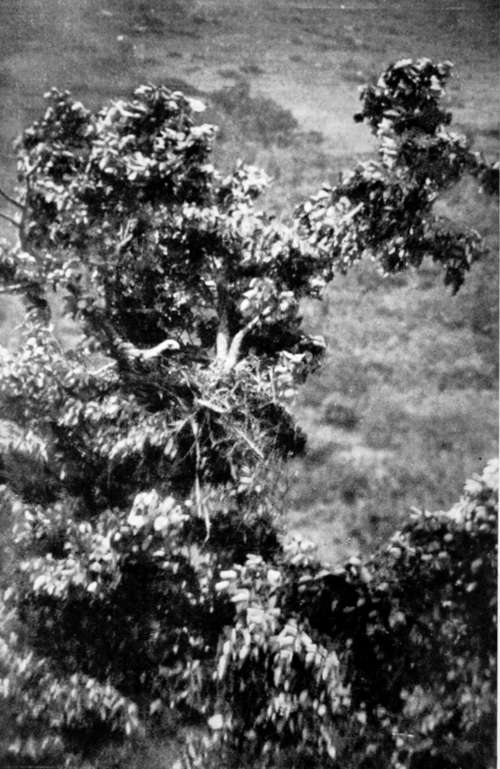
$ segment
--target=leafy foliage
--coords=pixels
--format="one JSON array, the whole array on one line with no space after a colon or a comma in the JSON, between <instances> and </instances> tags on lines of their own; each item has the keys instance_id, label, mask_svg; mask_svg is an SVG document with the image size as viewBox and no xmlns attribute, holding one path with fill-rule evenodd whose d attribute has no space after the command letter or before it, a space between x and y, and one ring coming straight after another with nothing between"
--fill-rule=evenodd
<instances>
[{"instance_id":1,"label":"leafy foliage","mask_svg":"<svg viewBox=\"0 0 500 769\"><path fill-rule=\"evenodd\" d=\"M299 210L300 219L319 251L330 250L336 263L344 270L368 250L388 273L420 265L426 256L444 266L446 283L458 290L472 264L481 254L481 242L477 231L458 231L456 224L435 215L434 206L438 195L455 183L466 172L474 174L488 191L498 191L498 167L489 165L478 153L471 152L467 138L447 130L452 115L441 108L439 102L451 69L450 62L434 64L429 59L402 60L391 66L382 74L376 85L367 86L362 92L363 110L355 116L358 121L366 120L379 141L379 161L361 164L333 189L326 188ZM340 227L337 221L339 212L350 212Z\"/></svg>"},{"instance_id":2,"label":"leafy foliage","mask_svg":"<svg viewBox=\"0 0 500 769\"><path fill-rule=\"evenodd\" d=\"M206 718L214 734L209 749L262 750L271 762L287 746L308 762L331 761L354 741L362 755L394 756L393 729L404 723L403 688L414 703L416 682L439 686L416 662L433 648L433 635L414 636L407 620L418 579L432 580L418 608L427 629L447 630L439 645L447 671L462 639L454 636L460 616L465 632L473 605L458 601L450 626L428 622L445 591L448 603L458 575L445 558L445 584L432 582L433 571L410 558L415 539L422 538L422 555L442 536L473 538L477 517L451 531L428 521L403 532L401 544L371 568L354 564L337 574L324 574L311 552L297 543L284 548L277 519L280 462L303 449L305 440L288 409L298 386L320 362L325 344L302 328L300 300L319 297L333 276L370 251L388 272L419 263L429 253L445 265L445 280L457 288L480 249L477 235L435 229L432 207L436 194L468 170L484 178L488 166L443 127L449 121L437 105L449 67L424 61L395 64L364 96L364 112L381 139L380 162L359 167L350 177L303 205L289 226L256 209L255 201L268 182L258 170L241 164L225 178L210 163L214 127L196 122L200 102L162 87L141 86L130 102L118 101L93 114L65 93L51 91L45 116L25 131L18 144L22 198L9 200L20 212L18 246L2 246L0 274L8 288L23 293L29 309L21 352L3 355L0 377L1 413L17 423L9 451L6 498L17 522L15 580L7 590L1 659L4 697L11 702L20 737L13 749L39 756L92 750L96 735L131 735L170 712L194 729L190 762L203 761ZM81 342L69 351L62 348L52 332L48 296L54 288L82 332ZM455 698L469 693L468 657L464 676L443 693L442 713L435 714L431 749L439 751L457 711ZM413 671L406 676L390 667L399 653ZM473 659L481 687L484 655ZM477 538L478 545L491 545L490 529ZM29 461L30 475L12 469ZM404 758L422 751L423 739Z\"/></svg>"},{"instance_id":3,"label":"leafy foliage","mask_svg":"<svg viewBox=\"0 0 500 769\"><path fill-rule=\"evenodd\" d=\"M290 766L344 766L348 767L493 766L496 683L496 553L498 502L498 465L492 461L482 476L467 482L464 498L447 513L420 512L365 566L357 558L335 571L326 571L299 542L292 543L273 564L251 555L244 565L223 574L217 589L230 594L237 607L237 620L220 645L217 674L221 697L220 721L215 721L220 741L252 756L263 754L265 766L276 766L288 749Z\"/></svg>"}]
</instances>

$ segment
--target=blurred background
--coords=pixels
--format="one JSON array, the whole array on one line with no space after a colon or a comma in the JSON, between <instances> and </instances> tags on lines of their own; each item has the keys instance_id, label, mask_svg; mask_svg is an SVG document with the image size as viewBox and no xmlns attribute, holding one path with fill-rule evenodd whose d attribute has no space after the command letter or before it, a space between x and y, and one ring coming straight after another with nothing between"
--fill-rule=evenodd
<instances>
[{"instance_id":1,"label":"blurred background","mask_svg":"<svg viewBox=\"0 0 500 769\"><path fill-rule=\"evenodd\" d=\"M366 127L353 123L361 86L397 58L426 56L453 61L456 69L445 101L454 114L454 124L491 158L500 150L498 85L499 63L499 14L496 0L348 0L343 3L269 0L0 0L0 185L9 192L15 190L15 158L12 143L18 133L43 112L43 93L52 86L68 89L88 106L97 107L105 100L129 96L143 82L163 84L200 96L208 106L203 119L218 124L217 161L224 169L240 158L263 167L275 180L263 204L285 219L296 203L326 182L335 183L339 173L373 154L374 142ZM385 279L368 262L334 281L324 302L303 306L308 329L325 336L329 352L322 369L304 388L295 409L298 420L309 436L307 456L291 464L284 510L288 527L315 540L326 560L335 561L353 553L368 553L404 520L412 506L436 509L449 507L459 496L464 480L497 452L498 314L498 213L495 202L478 193L472 182L464 182L440 204L443 211L459 222L478 228L491 248L490 256L475 267L459 295L452 296L431 264L419 271ZM15 349L22 312L16 298L0 296L0 335L2 344ZM69 342L74 331L70 323L58 318L56 331Z\"/></svg>"}]
</instances>

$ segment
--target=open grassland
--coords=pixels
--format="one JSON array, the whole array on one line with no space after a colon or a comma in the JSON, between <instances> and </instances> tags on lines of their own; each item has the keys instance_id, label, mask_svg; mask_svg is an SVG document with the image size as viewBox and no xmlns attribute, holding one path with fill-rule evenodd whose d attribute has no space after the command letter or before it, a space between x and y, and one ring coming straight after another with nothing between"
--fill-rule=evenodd
<instances>
[{"instance_id":1,"label":"open grassland","mask_svg":"<svg viewBox=\"0 0 500 769\"><path fill-rule=\"evenodd\" d=\"M499 146L497 83L498 27L496 1L466 0L460 6L429 0L373 0L352 3L221 0L150 0L146 3L135 0L16 0L0 8L0 164L3 187L14 188L13 137L43 109L42 93L52 85L69 89L89 106L130 93L138 83L154 81L199 94L209 106L205 118L220 125L216 154L223 167L240 157L264 167L275 180L265 202L281 217L289 215L297 201L374 151L369 131L351 120L358 104L357 88L389 62L403 56L428 56L455 61L456 73L447 98L457 126L475 140L476 147L495 155ZM383 280L369 263L336 280L323 304L303 308L311 328L326 336L329 352L322 372L306 386L297 405L300 421L309 436L309 452L304 460L296 460L290 471L288 500L284 505L290 526L316 539L324 556L332 561L359 550L367 552L405 516L411 506L448 507L456 498L465 477L480 469L497 447L497 211L467 183L446 201L447 213L478 228L486 237L493 257L474 268L470 281L456 297L450 296L431 266L417 274ZM15 348L21 314L16 299L2 297L0 307L3 343ZM75 331L70 324L57 319L59 334L67 341Z\"/></svg>"}]
</instances>

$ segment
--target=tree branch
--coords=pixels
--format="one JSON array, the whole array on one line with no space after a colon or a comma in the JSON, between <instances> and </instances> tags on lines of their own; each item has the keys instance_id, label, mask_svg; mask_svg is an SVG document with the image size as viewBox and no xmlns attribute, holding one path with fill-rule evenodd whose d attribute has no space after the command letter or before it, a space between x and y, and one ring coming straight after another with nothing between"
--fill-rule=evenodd
<instances>
[{"instance_id":1,"label":"tree branch","mask_svg":"<svg viewBox=\"0 0 500 769\"><path fill-rule=\"evenodd\" d=\"M220 327L217 332L216 341L216 359L221 362L225 361L227 356L228 350L228 333L222 329Z\"/></svg>"},{"instance_id":2,"label":"tree branch","mask_svg":"<svg viewBox=\"0 0 500 769\"><path fill-rule=\"evenodd\" d=\"M241 430L237 427L234 427L235 431L247 444L255 454L258 458L264 461L265 458L263 453L253 441Z\"/></svg>"},{"instance_id":3,"label":"tree branch","mask_svg":"<svg viewBox=\"0 0 500 769\"><path fill-rule=\"evenodd\" d=\"M20 283L9 285L4 286L0 286L0 294L16 293L20 291L24 291L34 287L38 285L35 281L30 283Z\"/></svg>"},{"instance_id":4,"label":"tree branch","mask_svg":"<svg viewBox=\"0 0 500 769\"><path fill-rule=\"evenodd\" d=\"M23 206L23 205L16 200L7 193L0 187L0 197L2 197L8 202L16 207L22 211L24 207Z\"/></svg>"},{"instance_id":5,"label":"tree branch","mask_svg":"<svg viewBox=\"0 0 500 769\"><path fill-rule=\"evenodd\" d=\"M1 212L0 213L0 218L4 219L5 220L11 224L16 227L16 229L20 230L21 224L21 223L17 221L13 218L8 215Z\"/></svg>"},{"instance_id":6,"label":"tree branch","mask_svg":"<svg viewBox=\"0 0 500 769\"><path fill-rule=\"evenodd\" d=\"M221 362L225 361L227 357L229 336L227 310L227 292L225 287L220 281L217 286L217 312L219 316L219 325L216 337L216 359Z\"/></svg>"},{"instance_id":7,"label":"tree branch","mask_svg":"<svg viewBox=\"0 0 500 769\"><path fill-rule=\"evenodd\" d=\"M110 362L105 364L97 369L90 371L91 376L98 376L105 372L105 371L110 370L115 367L116 363L116 361L112 361Z\"/></svg>"},{"instance_id":8,"label":"tree branch","mask_svg":"<svg viewBox=\"0 0 500 769\"><path fill-rule=\"evenodd\" d=\"M26 167L25 174L26 193L25 198L25 204L21 207L22 211L21 220L19 224L19 236L20 244L24 250L26 247L26 219L28 212L28 202L30 198L32 176L41 164L42 162L41 158L40 158L30 167Z\"/></svg>"},{"instance_id":9,"label":"tree branch","mask_svg":"<svg viewBox=\"0 0 500 769\"><path fill-rule=\"evenodd\" d=\"M259 322L261 318L260 315L257 315L235 334L232 340L227 354L224 360L224 371L228 372L232 370L238 361L242 343L247 333L255 327Z\"/></svg>"}]
</instances>

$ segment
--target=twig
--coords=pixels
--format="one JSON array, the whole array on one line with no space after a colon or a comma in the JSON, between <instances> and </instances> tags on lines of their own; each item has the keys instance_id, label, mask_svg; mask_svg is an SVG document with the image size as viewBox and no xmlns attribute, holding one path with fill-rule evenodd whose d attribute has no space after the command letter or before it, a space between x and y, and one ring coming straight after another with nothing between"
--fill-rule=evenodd
<instances>
[{"instance_id":1,"label":"twig","mask_svg":"<svg viewBox=\"0 0 500 769\"><path fill-rule=\"evenodd\" d=\"M218 405L202 399L196 399L196 404L209 410L213 412L221 415L227 413L227 408L224 408Z\"/></svg>"},{"instance_id":2,"label":"twig","mask_svg":"<svg viewBox=\"0 0 500 769\"><path fill-rule=\"evenodd\" d=\"M0 188L0 196L2 197L11 204L15 206L21 210L24 208L22 204L17 201L3 190L4 189Z\"/></svg>"},{"instance_id":3,"label":"twig","mask_svg":"<svg viewBox=\"0 0 500 769\"><path fill-rule=\"evenodd\" d=\"M7 221L14 226L19 230L21 226L21 223L17 221L13 218L8 215L1 212L0 213L0 218L1 218Z\"/></svg>"},{"instance_id":4,"label":"twig","mask_svg":"<svg viewBox=\"0 0 500 769\"><path fill-rule=\"evenodd\" d=\"M90 373L93 376L98 376L108 370L112 368L116 365L116 361L112 361L108 363L95 370L91 370Z\"/></svg>"},{"instance_id":5,"label":"twig","mask_svg":"<svg viewBox=\"0 0 500 769\"><path fill-rule=\"evenodd\" d=\"M345 224L345 222L349 222L362 210L364 206L364 202L361 202L347 213L342 216L342 220Z\"/></svg>"},{"instance_id":6,"label":"twig","mask_svg":"<svg viewBox=\"0 0 500 769\"><path fill-rule=\"evenodd\" d=\"M38 285L35 281L31 283L21 283L10 285L0 287L0 294L15 293L19 291L23 291Z\"/></svg>"},{"instance_id":7,"label":"twig","mask_svg":"<svg viewBox=\"0 0 500 769\"><path fill-rule=\"evenodd\" d=\"M254 442L241 430L235 426L235 432L243 439L259 458L259 459L264 460L264 456L260 449L256 446Z\"/></svg>"},{"instance_id":8,"label":"twig","mask_svg":"<svg viewBox=\"0 0 500 769\"><path fill-rule=\"evenodd\" d=\"M118 255L122 252L125 247L133 240L135 228L137 224L137 220L132 220L128 219L126 223L125 227L122 232L123 237L119 242L116 247L116 251Z\"/></svg>"},{"instance_id":9,"label":"twig","mask_svg":"<svg viewBox=\"0 0 500 769\"><path fill-rule=\"evenodd\" d=\"M30 198L32 176L42 163L42 159L40 156L31 167L26 166L25 177L26 190L25 203L22 207L22 211L21 220L19 226L19 237L20 243L23 248L26 248L26 218L28 214L28 202Z\"/></svg>"}]
</instances>

